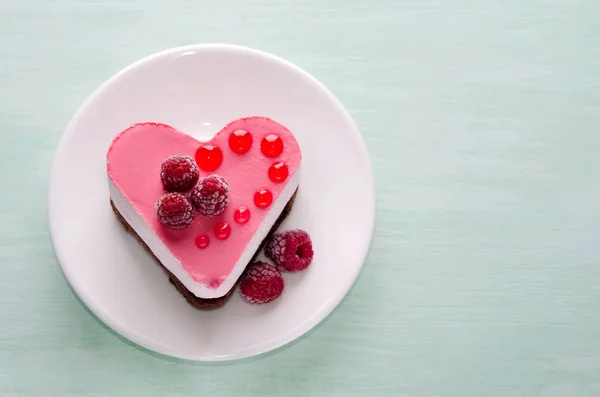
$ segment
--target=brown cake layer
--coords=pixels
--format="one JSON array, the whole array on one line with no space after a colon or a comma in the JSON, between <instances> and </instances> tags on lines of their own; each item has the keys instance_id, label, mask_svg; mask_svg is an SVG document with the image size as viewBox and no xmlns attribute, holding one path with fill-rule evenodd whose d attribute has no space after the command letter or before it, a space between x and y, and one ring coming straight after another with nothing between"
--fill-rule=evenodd
<instances>
[{"instance_id":1,"label":"brown cake layer","mask_svg":"<svg viewBox=\"0 0 600 397\"><path fill-rule=\"evenodd\" d=\"M190 291L162 264L143 240L127 222L115 206L111 199L111 206L114 213L127 231L136 237L140 244L145 248L147 252L151 254L169 276L169 280L191 305L198 309L208 310L222 307L227 301L234 291L238 281L226 295L218 298L208 299L198 298ZM249 263L253 262L256 257L259 253L270 236L275 232L291 211L296 197L297 189L294 193L277 219L266 237L261 243Z\"/></svg>"}]
</instances>

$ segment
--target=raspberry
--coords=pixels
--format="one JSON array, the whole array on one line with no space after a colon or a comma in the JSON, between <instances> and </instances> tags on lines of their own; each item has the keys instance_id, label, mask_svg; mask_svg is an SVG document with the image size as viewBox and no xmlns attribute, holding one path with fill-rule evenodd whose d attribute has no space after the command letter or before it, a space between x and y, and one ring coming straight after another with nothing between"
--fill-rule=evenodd
<instances>
[{"instance_id":1,"label":"raspberry","mask_svg":"<svg viewBox=\"0 0 600 397\"><path fill-rule=\"evenodd\" d=\"M191 202L199 213L207 217L212 218L217 216L223 213L229 203L230 187L226 180L220 176L215 174L213 174L201 179L193 189L191 195Z\"/></svg>"},{"instance_id":2,"label":"raspberry","mask_svg":"<svg viewBox=\"0 0 600 397\"><path fill-rule=\"evenodd\" d=\"M303 270L309 266L313 258L314 254L310 237L305 231L298 229L275 234L267 243L265 247L265 255L274 261L277 266L285 270L292 272Z\"/></svg>"},{"instance_id":3,"label":"raspberry","mask_svg":"<svg viewBox=\"0 0 600 397\"><path fill-rule=\"evenodd\" d=\"M256 304L267 303L275 299L280 296L284 288L284 280L279 270L275 267L260 261L251 264L246 271L246 274L240 284L240 291L241 295L245 301Z\"/></svg>"},{"instance_id":4,"label":"raspberry","mask_svg":"<svg viewBox=\"0 0 600 397\"><path fill-rule=\"evenodd\" d=\"M158 220L167 227L174 229L181 229L190 225L194 218L194 211L192 206L188 199L181 193L166 193L158 199L155 206Z\"/></svg>"},{"instance_id":5,"label":"raspberry","mask_svg":"<svg viewBox=\"0 0 600 397\"><path fill-rule=\"evenodd\" d=\"M183 192L192 188L198 180L199 176L199 168L192 157L182 154L178 154L169 157L161 163L160 172L160 176L165 190L172 192Z\"/></svg>"}]
</instances>

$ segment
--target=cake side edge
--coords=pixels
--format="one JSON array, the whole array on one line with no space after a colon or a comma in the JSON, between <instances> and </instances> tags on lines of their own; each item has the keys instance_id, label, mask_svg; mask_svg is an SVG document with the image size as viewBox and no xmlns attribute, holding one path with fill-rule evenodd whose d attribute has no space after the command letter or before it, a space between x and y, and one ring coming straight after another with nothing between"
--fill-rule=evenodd
<instances>
[{"instance_id":1,"label":"cake side edge","mask_svg":"<svg viewBox=\"0 0 600 397\"><path fill-rule=\"evenodd\" d=\"M220 308L228 301L240 280L242 279L245 271L240 275L230 290L223 296L216 298L200 298L187 289L179 279L170 271L160 261L145 242L127 221L116 207L111 198L110 204L114 213L127 232L133 235L147 252L150 254L169 276L169 280L184 297L190 305L201 310L210 310ZM254 254L246 266L254 261L268 240L277 230L290 213L293 207L298 189L298 186L264 239L262 240Z\"/></svg>"}]
</instances>

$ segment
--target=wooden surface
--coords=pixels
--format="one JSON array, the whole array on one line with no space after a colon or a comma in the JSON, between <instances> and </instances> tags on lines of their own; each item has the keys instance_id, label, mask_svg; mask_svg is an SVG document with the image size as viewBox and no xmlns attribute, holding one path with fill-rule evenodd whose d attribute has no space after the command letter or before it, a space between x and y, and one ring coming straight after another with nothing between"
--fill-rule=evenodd
<instances>
[{"instance_id":1,"label":"wooden surface","mask_svg":"<svg viewBox=\"0 0 600 397\"><path fill-rule=\"evenodd\" d=\"M600 390L600 1L356 0L209 0L86 0L82 1L0 0L0 157L2 188L0 215L0 396L230 396L563 397L598 397ZM225 42L251 46L280 55L310 72L331 89L347 107L363 133L373 161L378 187L378 221L370 255L356 287L328 321L292 346L261 359L223 365L194 365L160 358L128 344L98 323L77 300L60 273L50 244L45 210L47 181L54 151L67 123L84 99L109 76L141 57L169 47L198 42Z\"/></svg>"}]
</instances>

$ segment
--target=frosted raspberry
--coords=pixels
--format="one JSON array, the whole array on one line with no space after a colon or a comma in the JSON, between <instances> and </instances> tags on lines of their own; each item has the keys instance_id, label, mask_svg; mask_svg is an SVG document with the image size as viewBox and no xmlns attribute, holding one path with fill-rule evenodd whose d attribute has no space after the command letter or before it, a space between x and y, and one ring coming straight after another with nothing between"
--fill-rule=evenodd
<instances>
[{"instance_id":1,"label":"frosted raspberry","mask_svg":"<svg viewBox=\"0 0 600 397\"><path fill-rule=\"evenodd\" d=\"M274 261L277 266L285 270L292 272L303 270L309 266L312 261L314 254L310 237L305 231L298 229L274 234L265 247L265 255Z\"/></svg>"},{"instance_id":2,"label":"frosted raspberry","mask_svg":"<svg viewBox=\"0 0 600 397\"><path fill-rule=\"evenodd\" d=\"M160 171L160 175L163 186L166 191L177 192L183 192L192 188L198 180L199 176L199 169L195 161L192 157L182 154L178 154L169 157L161 163Z\"/></svg>"},{"instance_id":3,"label":"frosted raspberry","mask_svg":"<svg viewBox=\"0 0 600 397\"><path fill-rule=\"evenodd\" d=\"M181 229L190 225L194 218L194 210L188 199L182 193L166 193L158 199L155 206L158 220L167 227L174 229Z\"/></svg>"},{"instance_id":4,"label":"frosted raspberry","mask_svg":"<svg viewBox=\"0 0 600 397\"><path fill-rule=\"evenodd\" d=\"M275 267L260 261L258 261L251 264L246 271L246 274L240 284L240 293L244 300L250 303L258 304L270 302L280 296L284 288L284 280L279 270Z\"/></svg>"},{"instance_id":5,"label":"frosted raspberry","mask_svg":"<svg viewBox=\"0 0 600 397\"><path fill-rule=\"evenodd\" d=\"M230 187L226 180L220 176L215 174L213 174L201 179L191 192L191 202L198 212L203 215L210 218L215 217L223 213L229 203Z\"/></svg>"}]
</instances>

